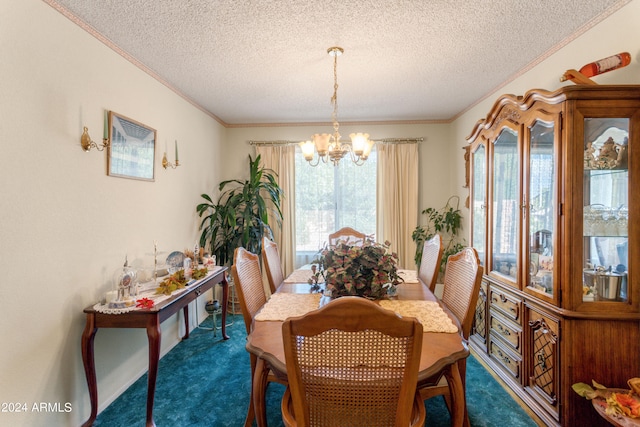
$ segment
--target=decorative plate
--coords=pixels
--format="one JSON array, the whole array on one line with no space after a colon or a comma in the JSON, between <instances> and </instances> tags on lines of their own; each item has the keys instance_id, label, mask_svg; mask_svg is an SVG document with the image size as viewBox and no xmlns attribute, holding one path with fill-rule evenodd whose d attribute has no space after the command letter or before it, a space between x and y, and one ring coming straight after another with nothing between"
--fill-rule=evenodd
<instances>
[{"instance_id":1,"label":"decorative plate","mask_svg":"<svg viewBox=\"0 0 640 427\"><path fill-rule=\"evenodd\" d=\"M166 264L168 267L172 267L181 268L183 265L183 263L185 256L182 252L178 251L173 251L175 252L170 253L166 260Z\"/></svg>"},{"instance_id":2,"label":"decorative plate","mask_svg":"<svg viewBox=\"0 0 640 427\"><path fill-rule=\"evenodd\" d=\"M640 418L632 418L622 415L612 415L606 414L607 404L605 399L601 397L597 397L592 399L592 403L597 412L611 424L617 427L640 427ZM628 393L630 390L620 389L607 389L613 392L622 393ZM636 401L640 400L640 397L634 394L632 395Z\"/></svg>"}]
</instances>

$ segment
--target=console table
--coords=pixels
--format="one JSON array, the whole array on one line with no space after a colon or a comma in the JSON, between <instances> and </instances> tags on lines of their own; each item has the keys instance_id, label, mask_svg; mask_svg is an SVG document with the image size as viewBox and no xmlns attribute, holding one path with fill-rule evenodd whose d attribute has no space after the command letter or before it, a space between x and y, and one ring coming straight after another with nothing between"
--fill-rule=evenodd
<instances>
[{"instance_id":1,"label":"console table","mask_svg":"<svg viewBox=\"0 0 640 427\"><path fill-rule=\"evenodd\" d=\"M161 332L161 323L182 309L184 314L186 332L182 339L187 339L189 335L189 327L188 304L215 285L220 284L223 288L222 313L222 336L224 340L230 339L226 332L226 321L228 297L228 286L226 278L227 267L220 267L204 278L189 286L182 292L178 293L159 303L151 309L141 309L119 314L106 314L95 310L93 305L85 309L86 317L86 323L82 338L82 353L84 368L88 385L91 407L91 413L89 419L84 423L83 427L91 426L96 419L98 404L97 385L94 354L94 339L98 328L146 328L149 344L148 390L146 413L146 427L156 426L153 420L153 405L160 352Z\"/></svg>"}]
</instances>

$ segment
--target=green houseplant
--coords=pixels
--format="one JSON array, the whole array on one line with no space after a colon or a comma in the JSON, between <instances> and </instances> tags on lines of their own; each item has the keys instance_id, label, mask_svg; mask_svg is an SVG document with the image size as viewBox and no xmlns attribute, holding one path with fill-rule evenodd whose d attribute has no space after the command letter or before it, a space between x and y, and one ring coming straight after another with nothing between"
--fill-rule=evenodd
<instances>
[{"instance_id":1,"label":"green houseplant","mask_svg":"<svg viewBox=\"0 0 640 427\"><path fill-rule=\"evenodd\" d=\"M458 241L458 236L462 226L462 216L459 207L459 200L458 196L451 196L443 208L437 209L431 207L424 209L421 213L427 216L427 223L423 225L418 225L414 230L412 234L412 239L417 245L414 259L418 268L420 265L424 242L430 239L437 233L441 235L444 247L442 259L440 268L440 272L444 273L448 257L462 250L465 246ZM450 204L454 198L456 202L455 208Z\"/></svg>"},{"instance_id":2,"label":"green houseplant","mask_svg":"<svg viewBox=\"0 0 640 427\"><path fill-rule=\"evenodd\" d=\"M207 194L200 195L205 201L199 204L196 209L202 220L200 224L200 246L208 249L212 255L216 255L219 265L226 265L231 264L235 248L241 246L254 253L260 254L262 247L262 239L265 235L270 238L274 237L269 222L269 212L275 219L280 227L282 219L281 204L283 193L276 180L276 174L271 170L260 165L260 154L254 159L249 155L249 177L245 180L236 179L223 181L218 185L219 198L214 202L212 197Z\"/></svg>"}]
</instances>

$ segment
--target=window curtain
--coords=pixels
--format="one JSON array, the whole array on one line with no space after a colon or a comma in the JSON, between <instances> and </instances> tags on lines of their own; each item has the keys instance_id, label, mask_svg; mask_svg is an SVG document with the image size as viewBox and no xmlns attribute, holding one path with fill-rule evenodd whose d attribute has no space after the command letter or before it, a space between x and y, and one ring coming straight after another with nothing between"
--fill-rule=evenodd
<instances>
[{"instance_id":1,"label":"window curtain","mask_svg":"<svg viewBox=\"0 0 640 427\"><path fill-rule=\"evenodd\" d=\"M266 144L256 144L256 154L261 156L261 162L264 167L273 170L277 175L277 179L278 185L282 188L284 196L281 202L281 209L283 217L282 222L282 228L278 228L277 221L271 216L269 222L274 234L274 240L278 247L282 263L283 272L286 278L294 269L295 251L295 235L294 231L295 219L295 145L289 144L272 145Z\"/></svg>"},{"instance_id":2,"label":"window curtain","mask_svg":"<svg viewBox=\"0 0 640 427\"><path fill-rule=\"evenodd\" d=\"M411 143L378 143L377 204L377 240L383 242L388 240L391 244L391 250L397 252L399 259L399 268L410 269L416 269L414 258L415 244L410 237L418 222L418 145L415 141Z\"/></svg>"}]
</instances>

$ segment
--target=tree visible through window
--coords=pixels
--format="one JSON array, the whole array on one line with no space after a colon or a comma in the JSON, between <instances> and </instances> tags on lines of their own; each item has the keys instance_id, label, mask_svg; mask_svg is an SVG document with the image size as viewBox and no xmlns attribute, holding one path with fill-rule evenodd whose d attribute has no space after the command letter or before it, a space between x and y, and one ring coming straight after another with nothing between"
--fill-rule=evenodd
<instances>
[{"instance_id":1,"label":"tree visible through window","mask_svg":"<svg viewBox=\"0 0 640 427\"><path fill-rule=\"evenodd\" d=\"M303 253L308 256L314 255L327 242L329 234L345 226L351 227L368 235L376 234L376 184L377 154L374 148L367 161L362 166L356 166L348 156L342 159L338 166L321 163L315 167L310 166L299 151L296 152L295 178L296 216L296 253L298 260Z\"/></svg>"}]
</instances>

